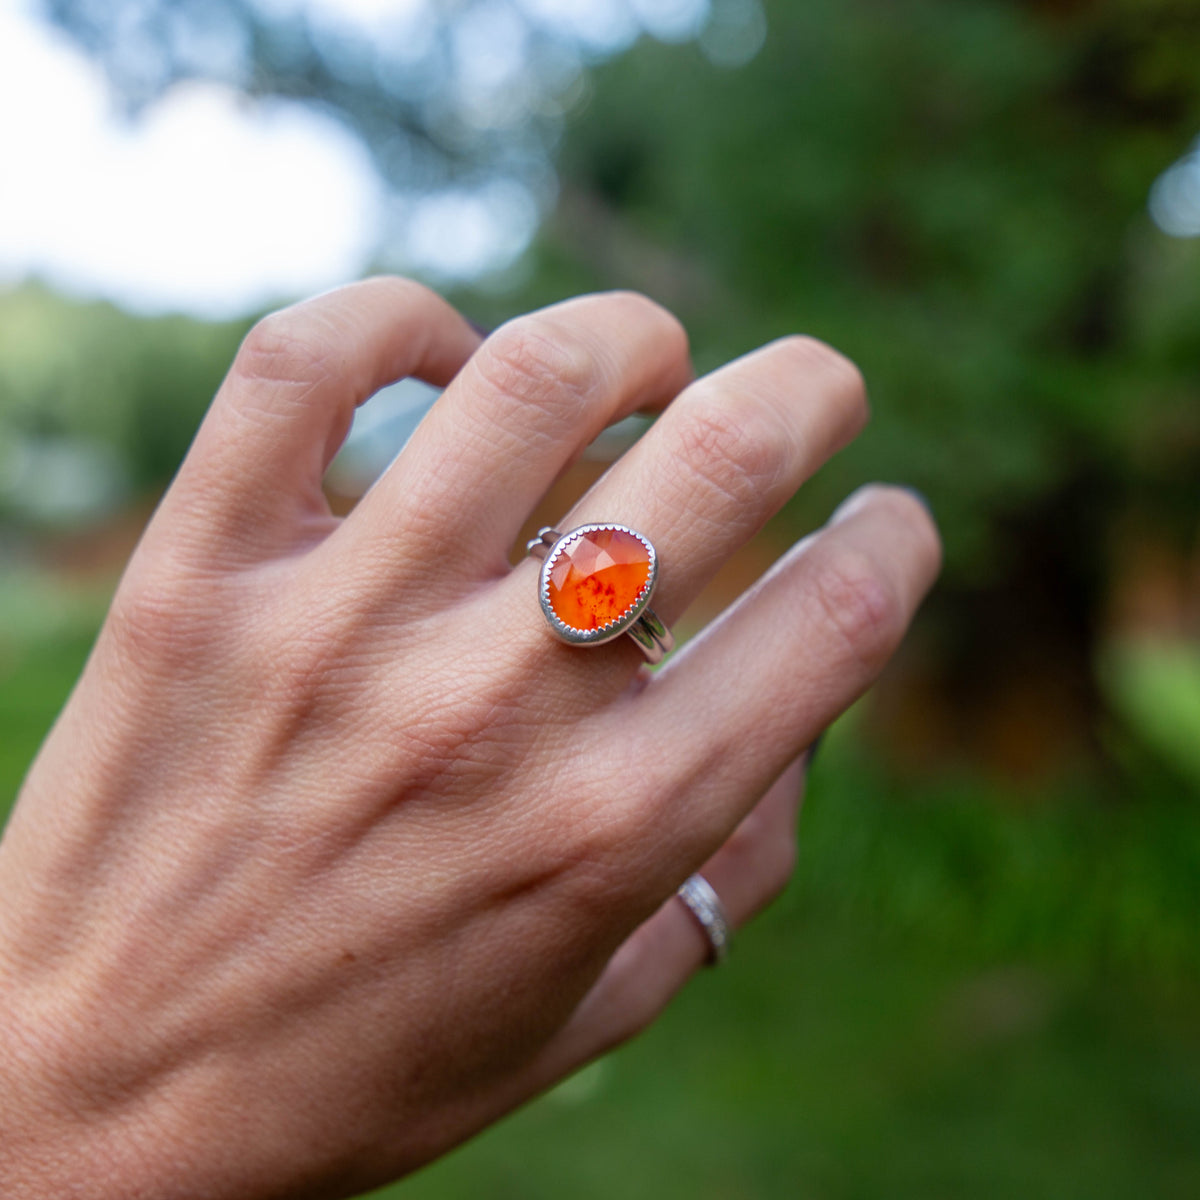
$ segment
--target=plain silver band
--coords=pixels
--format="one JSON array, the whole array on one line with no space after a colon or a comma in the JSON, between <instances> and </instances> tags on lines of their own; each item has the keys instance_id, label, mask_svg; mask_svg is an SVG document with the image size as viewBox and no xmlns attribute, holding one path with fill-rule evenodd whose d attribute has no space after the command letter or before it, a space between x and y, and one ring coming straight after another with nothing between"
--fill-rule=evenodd
<instances>
[{"instance_id":1,"label":"plain silver band","mask_svg":"<svg viewBox=\"0 0 1200 1200\"><path fill-rule=\"evenodd\" d=\"M697 873L689 876L677 891L677 895L698 923L709 945L709 965L718 965L724 961L728 953L730 942L730 924L724 907L717 893L703 876Z\"/></svg>"},{"instance_id":2,"label":"plain silver band","mask_svg":"<svg viewBox=\"0 0 1200 1200\"><path fill-rule=\"evenodd\" d=\"M649 663L654 664L661 662L664 657L674 647L674 639L665 625L651 608L647 607L633 624L624 632L637 643Z\"/></svg>"},{"instance_id":3,"label":"plain silver band","mask_svg":"<svg viewBox=\"0 0 1200 1200\"><path fill-rule=\"evenodd\" d=\"M646 607L635 622L623 631L639 646L649 663L657 664L674 648L674 640L670 631L650 607ZM526 555L543 560L562 535L551 527L544 527L526 545Z\"/></svg>"}]
</instances>

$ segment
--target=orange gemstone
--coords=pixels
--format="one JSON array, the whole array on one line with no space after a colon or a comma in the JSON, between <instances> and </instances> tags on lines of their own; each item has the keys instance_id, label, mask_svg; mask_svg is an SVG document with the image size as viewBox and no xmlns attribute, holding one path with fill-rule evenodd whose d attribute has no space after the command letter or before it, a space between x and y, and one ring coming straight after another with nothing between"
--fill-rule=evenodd
<instances>
[{"instance_id":1,"label":"orange gemstone","mask_svg":"<svg viewBox=\"0 0 1200 1200\"><path fill-rule=\"evenodd\" d=\"M551 609L566 626L581 630L599 629L622 617L637 601L649 578L651 565L650 551L639 537L619 529L601 529L580 535L557 556L549 573L548 590Z\"/></svg>"}]
</instances>

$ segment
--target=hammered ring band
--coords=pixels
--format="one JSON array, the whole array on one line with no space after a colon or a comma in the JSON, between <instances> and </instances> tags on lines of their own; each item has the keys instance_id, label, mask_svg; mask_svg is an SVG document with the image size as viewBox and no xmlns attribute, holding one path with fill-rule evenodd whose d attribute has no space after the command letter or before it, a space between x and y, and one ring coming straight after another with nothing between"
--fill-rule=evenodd
<instances>
[{"instance_id":1,"label":"hammered ring band","mask_svg":"<svg viewBox=\"0 0 1200 1200\"><path fill-rule=\"evenodd\" d=\"M730 941L730 923L725 909L718 895L703 875L696 873L687 878L676 894L697 922L707 941L709 949L708 959L709 965L717 965L723 962L728 953Z\"/></svg>"}]
</instances>

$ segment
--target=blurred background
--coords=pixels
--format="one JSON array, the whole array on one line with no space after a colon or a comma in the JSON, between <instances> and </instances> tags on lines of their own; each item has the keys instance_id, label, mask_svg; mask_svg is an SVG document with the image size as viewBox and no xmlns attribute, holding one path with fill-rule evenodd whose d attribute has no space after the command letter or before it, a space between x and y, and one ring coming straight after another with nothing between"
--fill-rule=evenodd
<instances>
[{"instance_id":1,"label":"blurred background","mask_svg":"<svg viewBox=\"0 0 1200 1200\"><path fill-rule=\"evenodd\" d=\"M701 371L794 330L828 339L861 364L872 391L874 422L717 581L684 623L693 631L865 478L906 482L928 495L948 544L945 577L880 687L830 732L813 773L795 882L770 914L741 936L729 967L696 980L661 1027L398 1189L409 1197L1116 1197L1200 1196L1200 141L1200 6L1181 0L0 0L0 813L79 671L119 573L250 321L271 306L376 270L416 273L485 325L584 289L636 287L683 318ZM431 396L404 384L367 406L328 484L344 511L401 445ZM640 430L627 425L601 441L546 501L550 520Z\"/></svg>"}]
</instances>

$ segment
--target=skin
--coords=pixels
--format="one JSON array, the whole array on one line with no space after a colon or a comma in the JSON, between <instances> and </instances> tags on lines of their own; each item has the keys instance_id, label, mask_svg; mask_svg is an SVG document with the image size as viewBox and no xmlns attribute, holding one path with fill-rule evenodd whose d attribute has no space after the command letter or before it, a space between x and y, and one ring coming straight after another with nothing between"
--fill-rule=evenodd
<instances>
[{"instance_id":1,"label":"skin","mask_svg":"<svg viewBox=\"0 0 1200 1200\"><path fill-rule=\"evenodd\" d=\"M805 337L784 338L695 381L679 322L644 297L619 293L579 298L512 321L485 341L439 297L408 281L382 278L350 286L267 318L247 337L187 459L129 566L84 674L31 771L0 847L0 1078L0 1194L17 1198L237 1199L349 1196L418 1167L652 1021L705 958L705 940L672 891L701 867L739 924L772 899L792 871L804 747L876 677L939 570L939 541L927 511L902 489L863 488L706 631L651 676L630 639L578 650L552 638L535 603L537 563L506 563L522 522L553 479L605 425L639 408L662 416L557 527L620 520L653 538L662 564L654 608L670 624L712 574L867 418L858 370L830 348ZM319 484L359 402L406 374L448 387L397 462L346 520L332 517Z\"/></svg>"}]
</instances>

